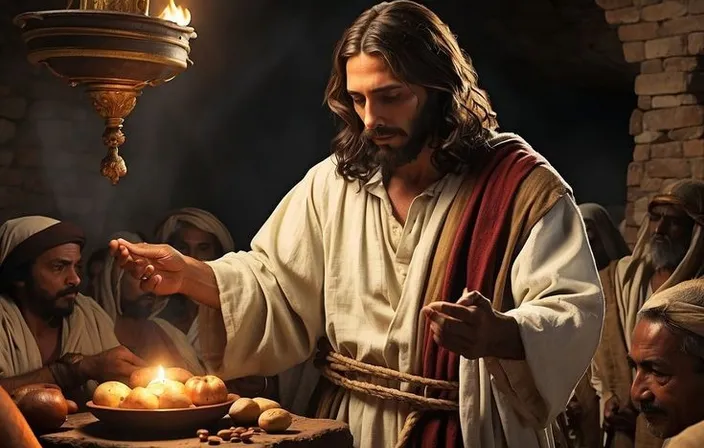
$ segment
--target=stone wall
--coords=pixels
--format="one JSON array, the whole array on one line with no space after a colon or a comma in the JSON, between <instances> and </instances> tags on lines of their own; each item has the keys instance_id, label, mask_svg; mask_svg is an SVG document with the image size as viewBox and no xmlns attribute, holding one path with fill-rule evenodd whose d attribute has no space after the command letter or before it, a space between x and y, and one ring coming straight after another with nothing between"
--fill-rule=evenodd
<instances>
[{"instance_id":1,"label":"stone wall","mask_svg":"<svg viewBox=\"0 0 704 448\"><path fill-rule=\"evenodd\" d=\"M651 0L595 0L605 11L607 23L618 27L618 34L623 44L624 57L628 62L640 64L640 72L635 81L635 92L638 96L637 108L631 114L630 133L634 138L633 159L628 168L627 177L628 193L626 211L628 243L634 244L639 225L646 215L649 199L663 187L679 179L690 178L704 179L704 107L702 100L704 77L701 71L701 54L704 47L704 0L655 1Z\"/></svg>"}]
</instances>

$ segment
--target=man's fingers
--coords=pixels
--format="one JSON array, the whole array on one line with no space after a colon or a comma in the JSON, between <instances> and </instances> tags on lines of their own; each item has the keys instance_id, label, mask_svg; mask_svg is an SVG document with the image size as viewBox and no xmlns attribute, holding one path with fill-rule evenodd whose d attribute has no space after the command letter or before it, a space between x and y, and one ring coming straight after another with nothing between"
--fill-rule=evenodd
<instances>
[{"instance_id":1,"label":"man's fingers","mask_svg":"<svg viewBox=\"0 0 704 448\"><path fill-rule=\"evenodd\" d=\"M140 284L141 289L146 292L154 292L163 279L161 275L158 274L154 275L149 275L146 280L142 280Z\"/></svg>"},{"instance_id":2,"label":"man's fingers","mask_svg":"<svg viewBox=\"0 0 704 448\"><path fill-rule=\"evenodd\" d=\"M118 239L118 244L125 247L129 251L130 255L140 257L151 259L158 258L162 255L162 250L159 245L154 245L143 243L139 243L135 244L123 239Z\"/></svg>"},{"instance_id":3,"label":"man's fingers","mask_svg":"<svg viewBox=\"0 0 704 448\"><path fill-rule=\"evenodd\" d=\"M472 323L475 319L475 311L467 307L457 303L441 302L435 302L428 305L430 307L436 312L467 323Z\"/></svg>"},{"instance_id":4,"label":"man's fingers","mask_svg":"<svg viewBox=\"0 0 704 448\"><path fill-rule=\"evenodd\" d=\"M480 293L477 291L467 291L466 288L461 298L457 301L457 305L460 305L465 307L476 306L476 307L491 308L491 302Z\"/></svg>"},{"instance_id":5,"label":"man's fingers","mask_svg":"<svg viewBox=\"0 0 704 448\"><path fill-rule=\"evenodd\" d=\"M139 367L143 367L147 365L146 361L145 361L126 348L120 351L119 358L131 365Z\"/></svg>"}]
</instances>

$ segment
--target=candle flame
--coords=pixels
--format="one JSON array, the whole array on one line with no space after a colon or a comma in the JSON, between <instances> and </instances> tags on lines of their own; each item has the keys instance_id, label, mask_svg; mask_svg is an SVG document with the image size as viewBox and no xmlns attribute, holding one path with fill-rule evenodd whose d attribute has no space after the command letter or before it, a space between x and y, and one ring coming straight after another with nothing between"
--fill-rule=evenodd
<instances>
[{"instance_id":1,"label":"candle flame","mask_svg":"<svg viewBox=\"0 0 704 448\"><path fill-rule=\"evenodd\" d=\"M158 366L156 381L164 382L165 380L165 372L164 368L160 365L161 366Z\"/></svg>"},{"instance_id":2,"label":"candle flame","mask_svg":"<svg viewBox=\"0 0 704 448\"><path fill-rule=\"evenodd\" d=\"M158 17L165 20L171 21L181 26L186 26L190 23L191 19L191 15L190 11L186 8L176 5L173 0L169 0L169 3L160 14Z\"/></svg>"}]
</instances>

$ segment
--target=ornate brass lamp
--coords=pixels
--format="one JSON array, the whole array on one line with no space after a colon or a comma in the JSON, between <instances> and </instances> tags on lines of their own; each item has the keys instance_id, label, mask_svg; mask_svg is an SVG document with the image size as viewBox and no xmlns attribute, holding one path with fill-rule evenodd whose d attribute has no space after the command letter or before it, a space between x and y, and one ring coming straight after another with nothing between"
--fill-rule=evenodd
<instances>
[{"instance_id":1,"label":"ornate brass lamp","mask_svg":"<svg viewBox=\"0 0 704 448\"><path fill-rule=\"evenodd\" d=\"M126 164L117 151L126 140L122 130L124 120L136 106L137 98L146 86L156 86L169 81L182 72L191 64L189 40L196 37L194 29L188 26L191 12L174 4L173 0L159 17L149 17L149 0L81 0L80 9L30 12L15 17L15 24L22 28L22 35L28 50L28 58L31 63L44 65L55 75L68 81L71 86L83 86L91 98L95 109L106 122L102 140L109 152L101 161L101 174L115 184L127 173Z\"/></svg>"}]
</instances>

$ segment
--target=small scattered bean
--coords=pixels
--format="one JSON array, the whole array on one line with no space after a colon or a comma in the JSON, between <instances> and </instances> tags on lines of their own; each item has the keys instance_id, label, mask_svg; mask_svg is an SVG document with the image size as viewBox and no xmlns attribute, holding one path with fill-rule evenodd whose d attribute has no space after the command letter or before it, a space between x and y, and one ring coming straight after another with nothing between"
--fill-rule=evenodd
<instances>
[{"instance_id":1,"label":"small scattered bean","mask_svg":"<svg viewBox=\"0 0 704 448\"><path fill-rule=\"evenodd\" d=\"M208 440L209 445L220 445L223 440L220 437L216 436L209 436L207 440Z\"/></svg>"},{"instance_id":2,"label":"small scattered bean","mask_svg":"<svg viewBox=\"0 0 704 448\"><path fill-rule=\"evenodd\" d=\"M228 429L226 429L218 431L217 436L223 439L223 441L229 441L231 438L233 433L234 432Z\"/></svg>"}]
</instances>

